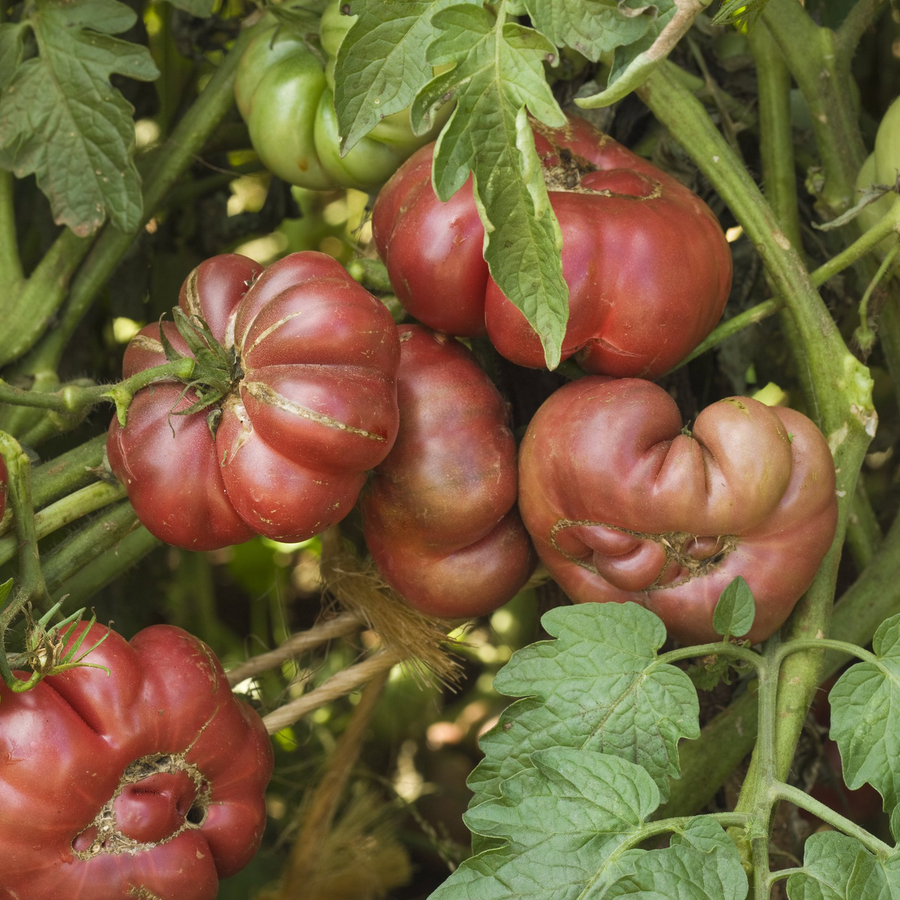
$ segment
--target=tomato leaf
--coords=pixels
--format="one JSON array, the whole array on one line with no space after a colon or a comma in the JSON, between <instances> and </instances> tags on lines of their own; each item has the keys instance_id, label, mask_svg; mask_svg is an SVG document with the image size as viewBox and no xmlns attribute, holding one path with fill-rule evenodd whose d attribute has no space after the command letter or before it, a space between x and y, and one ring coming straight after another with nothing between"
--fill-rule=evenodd
<instances>
[{"instance_id":1,"label":"tomato leaf","mask_svg":"<svg viewBox=\"0 0 900 900\"><path fill-rule=\"evenodd\" d=\"M590 604L553 609L542 618L543 627L558 640L539 642L518 651L496 677L494 687L501 694L525 697L512 704L502 715L497 725L480 740L485 757L470 776L469 786L474 792L472 806L501 795L501 783L533 765L533 754L551 746L602 751L643 767L664 800L668 795L668 778L679 776L678 740L699 737L699 706L696 692L686 672L671 665L659 663L656 652L666 639L666 629L658 617L635 604Z\"/></svg>"},{"instance_id":2,"label":"tomato leaf","mask_svg":"<svg viewBox=\"0 0 900 900\"><path fill-rule=\"evenodd\" d=\"M868 851L858 840L835 831L829 831L812 834L805 842L803 871L790 875L786 885L789 900L888 900L900 895L900 855L894 855L883 861Z\"/></svg>"},{"instance_id":3,"label":"tomato leaf","mask_svg":"<svg viewBox=\"0 0 900 900\"><path fill-rule=\"evenodd\" d=\"M614 53L613 62L606 88L595 95L576 99L577 105L588 109L608 106L621 99L641 85L666 57L691 26L694 20L709 4L709 0L653 0L658 12L657 17L648 19L648 28L645 36L632 43L617 48Z\"/></svg>"},{"instance_id":4,"label":"tomato leaf","mask_svg":"<svg viewBox=\"0 0 900 900\"><path fill-rule=\"evenodd\" d=\"M900 705L896 700L900 691L900 615L896 615L882 622L874 636L872 645L879 662L860 662L845 670L830 692L831 722L830 736L837 742L841 757L843 774L847 787L853 790L868 782L882 795L885 809L891 814L891 829L896 837L900 832L900 767L895 763L900 756Z\"/></svg>"},{"instance_id":5,"label":"tomato leaf","mask_svg":"<svg viewBox=\"0 0 900 900\"><path fill-rule=\"evenodd\" d=\"M35 173L39 187L49 198L55 220L81 235L91 234L108 216L116 227L126 231L136 228L141 218L141 192L139 176L133 162L134 130L131 106L109 80L114 73L145 81L155 79L159 73L146 48L108 36L128 29L135 21L135 13L117 0L37 0L27 21L36 38L39 54L17 66L7 89L0 98L0 166L14 171L19 178Z\"/></svg>"},{"instance_id":6,"label":"tomato leaf","mask_svg":"<svg viewBox=\"0 0 900 900\"><path fill-rule=\"evenodd\" d=\"M215 4L214 0L171 0L173 6L199 18L207 18L212 15Z\"/></svg>"},{"instance_id":7,"label":"tomato leaf","mask_svg":"<svg viewBox=\"0 0 900 900\"><path fill-rule=\"evenodd\" d=\"M432 32L431 18L434 12L461 0L352 0L348 3L350 14L359 16L342 41L335 62L335 91L334 102L341 136L342 154L349 150L385 117L409 107L417 90L432 77L432 68L426 61L426 51ZM420 133L427 131L428 123L424 121Z\"/></svg>"},{"instance_id":8,"label":"tomato leaf","mask_svg":"<svg viewBox=\"0 0 900 900\"><path fill-rule=\"evenodd\" d=\"M524 0L523 4L535 28L557 45L566 45L576 50L594 62L617 47L634 43L646 35L652 21L658 14L657 7L641 0Z\"/></svg>"},{"instance_id":9,"label":"tomato leaf","mask_svg":"<svg viewBox=\"0 0 900 900\"><path fill-rule=\"evenodd\" d=\"M558 366L568 313L568 290L562 275L560 229L550 204L527 113L549 126L561 127L566 121L543 75L543 61L555 60L555 48L540 32L496 18L490 10L476 6L455 6L436 13L431 20L438 33L427 50L430 64L454 66L427 83L418 93L411 110L411 123L417 132L435 109L455 97L457 106L437 141L432 180L438 197L447 201L473 174L475 199L486 234L484 255L492 276L505 295L522 311L542 341L548 368Z\"/></svg>"},{"instance_id":10,"label":"tomato leaf","mask_svg":"<svg viewBox=\"0 0 900 900\"><path fill-rule=\"evenodd\" d=\"M0 94L4 93L12 80L17 69L21 64L24 57L24 44L27 33L27 27L20 23L7 23L0 24Z\"/></svg>"},{"instance_id":11,"label":"tomato leaf","mask_svg":"<svg viewBox=\"0 0 900 900\"><path fill-rule=\"evenodd\" d=\"M618 897L663 896L677 900L743 900L748 887L736 849L719 825L707 818L692 820L665 850L643 851L626 847L641 842L641 828L659 804L659 790L643 768L617 757L590 751L555 748L534 753L534 766L503 783L503 796L486 802L466 813L465 822L474 832L505 841L504 845L466 860L432 896L430 900L469 900L473 897L542 900L588 896Z\"/></svg>"},{"instance_id":12,"label":"tomato leaf","mask_svg":"<svg viewBox=\"0 0 900 900\"><path fill-rule=\"evenodd\" d=\"M713 617L713 626L716 632L724 636L726 640L733 635L739 637L748 633L752 627L755 616L755 607L753 595L746 581L741 576L737 576L722 592L716 605Z\"/></svg>"}]
</instances>

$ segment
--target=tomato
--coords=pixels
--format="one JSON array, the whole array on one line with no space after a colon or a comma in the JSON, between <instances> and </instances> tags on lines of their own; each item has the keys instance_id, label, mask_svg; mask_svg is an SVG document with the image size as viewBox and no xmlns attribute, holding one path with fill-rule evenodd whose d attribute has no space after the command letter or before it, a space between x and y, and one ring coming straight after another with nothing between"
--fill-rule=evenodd
<instances>
[{"instance_id":1,"label":"tomato","mask_svg":"<svg viewBox=\"0 0 900 900\"><path fill-rule=\"evenodd\" d=\"M4 515L5 511L8 494L8 472L4 461L2 457L0 457L0 519Z\"/></svg>"},{"instance_id":2,"label":"tomato","mask_svg":"<svg viewBox=\"0 0 900 900\"><path fill-rule=\"evenodd\" d=\"M539 127L534 134L553 208L561 227L563 274L568 285L570 314L561 359L574 356L587 371L620 376L659 377L688 354L716 326L727 300L732 276L731 254L718 220L700 199L681 184L580 119L572 118L566 128L555 131ZM499 291L482 257L484 233L473 199L471 180L446 203L440 202L431 187L432 145L416 152L380 191L373 212L373 235L398 298L417 320L436 330L455 335L487 334L499 352L516 364L539 368L544 359L540 341L522 313Z\"/></svg>"},{"instance_id":3,"label":"tomato","mask_svg":"<svg viewBox=\"0 0 900 900\"><path fill-rule=\"evenodd\" d=\"M485 614L505 603L522 587L535 565L533 550L516 508L517 486L516 448L503 399L468 350L455 340L415 326L400 327L401 355L398 388L401 422L396 445L376 471L361 501L366 543L384 578L413 606L432 615L454 618Z\"/></svg>"},{"instance_id":4,"label":"tomato","mask_svg":"<svg viewBox=\"0 0 900 900\"><path fill-rule=\"evenodd\" d=\"M28 692L14 693L0 684L0 892L1 900L124 900L141 897L163 900L214 900L220 880L245 867L259 847L266 820L264 792L273 768L272 748L263 723L255 711L232 695L220 664L208 646L177 627L160 625L143 630L130 641L96 623L85 637L85 650L107 635L85 661L108 669L79 667L48 677ZM81 622L70 641L89 627Z\"/></svg>"},{"instance_id":5,"label":"tomato","mask_svg":"<svg viewBox=\"0 0 900 900\"><path fill-rule=\"evenodd\" d=\"M443 120L423 136L415 136L410 128L408 108L385 118L342 158L340 154L340 140L333 98L333 80L329 83L333 59L324 63L302 38L281 27L273 27L259 35L249 46L240 61L235 84L236 103L248 126L253 146L268 169L289 183L315 190L324 190L349 187L367 190L379 187L415 149L434 138ZM327 12L327 48L335 51L352 21L350 17L341 16L339 3Z\"/></svg>"},{"instance_id":6,"label":"tomato","mask_svg":"<svg viewBox=\"0 0 900 900\"><path fill-rule=\"evenodd\" d=\"M687 644L719 639L712 627L712 614L722 590L739 574L748 582L756 601L756 619L748 637L753 642L765 639L780 627L812 580L835 535L837 509L834 466L826 440L810 420L795 410L769 407L748 398L731 397L703 409L689 433L684 427L676 405L663 389L648 381L589 376L560 388L542 405L530 424L520 451L520 508L525 523L548 570L574 602L635 601L659 615L671 635Z\"/></svg>"},{"instance_id":7,"label":"tomato","mask_svg":"<svg viewBox=\"0 0 900 900\"><path fill-rule=\"evenodd\" d=\"M900 166L900 153L896 152L900 136L900 99L893 102L885 114L878 128L874 150L863 163L856 180L856 188L860 192L874 184L892 185L896 183ZM862 209L857 220L862 231L867 230L877 223L879 219L889 212L897 198L897 194L889 193ZM896 241L896 237L887 238L878 245L878 253L883 256L889 251Z\"/></svg>"},{"instance_id":8,"label":"tomato","mask_svg":"<svg viewBox=\"0 0 900 900\"><path fill-rule=\"evenodd\" d=\"M248 258L230 253L205 261L186 278L178 302L184 311L204 318L214 336L233 357L235 369L231 387L213 412L214 429L209 428L209 409L187 415L171 414L190 405L197 395L176 383L157 383L136 393L124 429L113 419L106 448L112 470L124 485L141 523L162 540L187 549L208 550L247 540L255 534L286 541L305 540L344 518L354 505L369 470L383 460L394 443L398 426L395 376L399 362L399 344L394 323L386 308L351 278L335 260L317 252L291 254L264 270ZM165 361L158 323L143 328L127 347L123 364L125 377ZM190 351L172 322L162 326L173 346L184 355Z\"/></svg>"}]
</instances>

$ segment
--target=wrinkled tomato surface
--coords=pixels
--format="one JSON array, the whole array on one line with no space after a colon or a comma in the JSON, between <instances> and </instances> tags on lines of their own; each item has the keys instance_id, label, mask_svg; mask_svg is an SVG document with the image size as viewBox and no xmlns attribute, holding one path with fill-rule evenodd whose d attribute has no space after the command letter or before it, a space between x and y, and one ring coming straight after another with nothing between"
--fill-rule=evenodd
<instances>
[{"instance_id":1,"label":"wrinkled tomato surface","mask_svg":"<svg viewBox=\"0 0 900 900\"><path fill-rule=\"evenodd\" d=\"M535 142L561 231L563 273L569 289L570 316L562 347L562 360L573 356L589 372L621 376L660 377L696 347L718 322L728 297L732 275L732 256L719 222L702 200L683 185L581 119L573 118L559 131L536 126ZM487 333L498 352L515 363L535 368L545 365L541 342L521 312L499 291L482 256L484 232L473 198L471 180L444 204L436 197L430 180L434 144L415 152L378 194L373 214L374 239L398 298L418 321L443 333L465 336Z\"/></svg>"},{"instance_id":2,"label":"wrinkled tomato surface","mask_svg":"<svg viewBox=\"0 0 900 900\"><path fill-rule=\"evenodd\" d=\"M517 486L516 449L504 400L470 352L454 339L416 326L400 327L401 361L398 382L401 428L394 449L378 467L361 500L366 544L385 579L414 607L431 614L450 618L486 614L506 602L521 588L534 567L535 555L516 508Z\"/></svg>"},{"instance_id":3,"label":"wrinkled tomato surface","mask_svg":"<svg viewBox=\"0 0 900 900\"><path fill-rule=\"evenodd\" d=\"M96 623L86 636L82 651L106 636L84 661L108 669L78 667L49 677L27 692L15 693L0 684L0 899L5 900L214 900L220 879L235 873L248 863L260 845L266 818L264 792L273 768L273 748L257 713L233 695L219 662L206 644L176 626L149 626L130 641ZM80 623L72 639L88 628Z\"/></svg>"},{"instance_id":4,"label":"wrinkled tomato surface","mask_svg":"<svg viewBox=\"0 0 900 900\"><path fill-rule=\"evenodd\" d=\"M671 635L688 644L719 639L712 626L712 614L722 590L739 574L748 582L756 602L756 618L748 637L755 642L767 637L780 627L812 580L835 534L837 510L833 461L824 437L810 420L795 410L769 407L749 398L731 397L705 408L687 432L675 403L663 389L648 381L594 376L572 382L550 396L531 421L520 450L520 507L523 519L550 573L574 601L636 601L660 616Z\"/></svg>"},{"instance_id":5,"label":"wrinkled tomato surface","mask_svg":"<svg viewBox=\"0 0 900 900\"><path fill-rule=\"evenodd\" d=\"M110 465L124 486L142 524L163 541L191 550L209 550L248 540L257 533L281 541L305 540L344 518L354 505L368 470L382 461L394 443L398 426L395 377L400 356L395 324L383 304L358 285L334 259L318 252L293 253L264 270L249 258L229 253L203 262L185 281L178 302L184 311L205 320L214 336L233 357L235 375L232 388L215 408L181 416L197 396L177 382L153 384L135 394L124 429L115 418L110 426L107 446ZM166 362L158 323L143 328L126 349L123 366L125 376ZM184 356L190 351L173 322L161 326L173 347Z\"/></svg>"}]
</instances>

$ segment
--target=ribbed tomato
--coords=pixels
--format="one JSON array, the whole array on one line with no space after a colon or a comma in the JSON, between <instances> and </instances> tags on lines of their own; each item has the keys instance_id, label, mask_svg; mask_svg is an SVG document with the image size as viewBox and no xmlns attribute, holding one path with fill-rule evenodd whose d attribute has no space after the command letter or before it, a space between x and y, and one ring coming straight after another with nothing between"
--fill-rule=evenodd
<instances>
[{"instance_id":1,"label":"ribbed tomato","mask_svg":"<svg viewBox=\"0 0 900 900\"><path fill-rule=\"evenodd\" d=\"M572 118L563 130L536 129L535 140L553 208L562 230L562 271L569 288L569 320L562 347L562 360L574 356L587 371L618 376L660 377L696 347L718 322L728 296L732 274L731 251L717 219L698 196L582 119ZM486 333L502 356L522 366L542 367L544 359L541 342L521 312L499 291L482 256L484 232L473 198L471 180L444 204L436 197L430 181L434 144L417 151L395 174L378 195L373 214L373 235L397 296L415 318L440 332L462 336Z\"/></svg>"},{"instance_id":2,"label":"ribbed tomato","mask_svg":"<svg viewBox=\"0 0 900 900\"><path fill-rule=\"evenodd\" d=\"M114 418L109 430L108 453L111 468L124 485L141 522L163 541L188 549L207 550L250 539L256 533L278 540L291 541L309 538L344 518L355 503L367 471L379 463L393 446L398 426L395 377L400 357L395 324L384 306L354 281L334 259L319 253L295 253L262 270L254 261L231 253L203 262L185 281L178 303L187 314L204 319L231 361L227 391L214 408L186 415L173 414L190 406L197 394L175 382L155 384L136 393L123 429ZM125 376L166 362L158 324L144 327L128 346L123 363ZM186 356L189 347L172 322L161 325L173 347Z\"/></svg>"},{"instance_id":3,"label":"ribbed tomato","mask_svg":"<svg viewBox=\"0 0 900 900\"><path fill-rule=\"evenodd\" d=\"M398 386L401 425L395 448L379 466L361 500L366 543L383 577L413 606L431 614L450 618L486 614L506 602L521 588L534 567L535 555L516 508L517 486L516 448L503 399L470 352L455 340L417 326L400 327L401 357Z\"/></svg>"},{"instance_id":4,"label":"ribbed tomato","mask_svg":"<svg viewBox=\"0 0 900 900\"><path fill-rule=\"evenodd\" d=\"M81 646L85 650L107 635L84 661L108 669L79 667L48 677L28 692L14 693L0 683L0 900L215 900L220 880L245 867L260 845L266 819L264 792L274 764L271 744L259 715L232 694L220 664L208 646L179 628L163 625L146 628L129 641L95 623ZM84 622L75 629L72 641L88 627Z\"/></svg>"},{"instance_id":5,"label":"ribbed tomato","mask_svg":"<svg viewBox=\"0 0 900 900\"><path fill-rule=\"evenodd\" d=\"M739 574L748 582L756 601L756 618L748 639L763 640L780 627L812 580L834 537L837 513L834 466L826 440L811 421L796 410L768 407L752 399L735 397L721 400L702 411L688 432L672 399L661 387L643 380L587 377L560 388L540 408L527 429L520 452L520 507L523 519L550 573L574 601L636 601L660 616L671 634L687 644L719 639L712 626L713 611L723 589Z\"/></svg>"}]
</instances>

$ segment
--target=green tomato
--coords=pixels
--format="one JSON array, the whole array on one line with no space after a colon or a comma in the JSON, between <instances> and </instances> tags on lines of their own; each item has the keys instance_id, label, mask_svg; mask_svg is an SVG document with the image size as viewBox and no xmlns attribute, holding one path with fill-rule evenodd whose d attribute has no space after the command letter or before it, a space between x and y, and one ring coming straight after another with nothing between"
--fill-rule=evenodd
<instances>
[{"instance_id":1,"label":"green tomato","mask_svg":"<svg viewBox=\"0 0 900 900\"><path fill-rule=\"evenodd\" d=\"M900 168L900 98L896 98L884 115L878 129L875 142L874 157L874 169L877 183L886 184L894 184L897 179Z\"/></svg>"},{"instance_id":2,"label":"green tomato","mask_svg":"<svg viewBox=\"0 0 900 900\"><path fill-rule=\"evenodd\" d=\"M267 168L288 183L314 190L325 190L351 187L370 192L382 185L412 152L435 137L443 119L428 133L417 137L410 129L408 108L386 118L341 158L339 134L333 99L333 58L324 66L320 57L299 38L282 28L274 28L256 37L240 61L236 78L235 93L237 105L248 126L252 144Z\"/></svg>"},{"instance_id":3,"label":"green tomato","mask_svg":"<svg viewBox=\"0 0 900 900\"><path fill-rule=\"evenodd\" d=\"M331 57L335 57L346 33L357 20L357 15L345 15L342 11L344 6L350 7L344 0L333 0L326 8L322 16L320 27L320 40L323 50Z\"/></svg>"}]
</instances>

